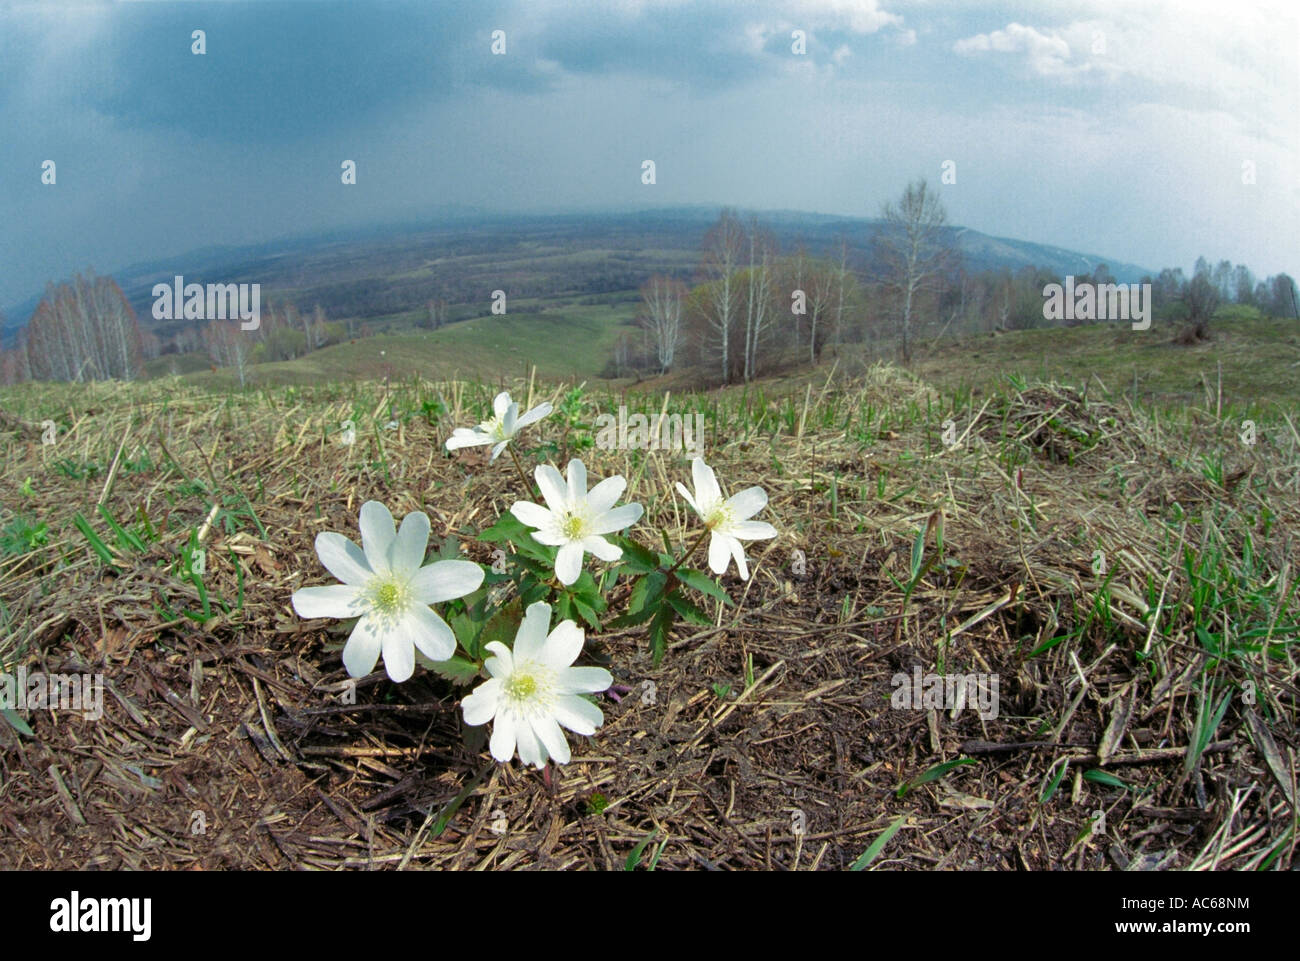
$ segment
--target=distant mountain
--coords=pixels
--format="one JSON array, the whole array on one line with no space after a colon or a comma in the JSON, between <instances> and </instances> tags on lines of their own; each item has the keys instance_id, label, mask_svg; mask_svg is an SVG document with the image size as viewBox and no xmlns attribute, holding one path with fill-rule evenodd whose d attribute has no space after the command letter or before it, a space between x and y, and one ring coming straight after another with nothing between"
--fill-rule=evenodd
<instances>
[{"instance_id":1,"label":"distant mountain","mask_svg":"<svg viewBox=\"0 0 1300 961\"><path fill-rule=\"evenodd\" d=\"M511 297L602 294L636 287L654 271L690 276L704 234L719 214L716 204L626 211L575 211L509 216L451 204L418 221L339 230L245 246L215 246L137 264L112 272L145 326L166 334L172 326L152 320L153 285L182 275L187 283L261 283L263 305L283 300L307 309L319 303L333 317L379 317L415 310L434 297L456 302L486 302L492 289L508 286ZM1150 269L1101 256L1014 239L993 237L963 226L947 228L969 270L1040 267L1059 275L1089 273L1103 262L1119 282L1137 282ZM786 252L801 243L813 254L829 254L843 235L849 242L851 259L860 266L868 260L871 240L883 221L783 210L740 212L744 216L756 215ZM7 337L28 321L42 294L8 308L3 334Z\"/></svg>"}]
</instances>

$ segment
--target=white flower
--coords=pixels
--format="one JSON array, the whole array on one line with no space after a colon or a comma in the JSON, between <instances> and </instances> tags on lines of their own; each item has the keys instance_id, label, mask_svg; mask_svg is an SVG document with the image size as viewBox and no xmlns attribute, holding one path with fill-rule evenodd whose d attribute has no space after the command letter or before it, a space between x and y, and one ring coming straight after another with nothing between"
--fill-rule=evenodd
<instances>
[{"instance_id":1,"label":"white flower","mask_svg":"<svg viewBox=\"0 0 1300 961\"><path fill-rule=\"evenodd\" d=\"M710 532L709 565L714 574L723 574L727 569L730 559L734 557L742 580L748 580L748 568L741 540L767 539L777 536L777 530L769 523L748 520L766 506L768 498L764 490L756 486L744 490L725 500L713 470L700 457L691 461L695 491L694 498L681 482L676 484L677 489L699 515Z\"/></svg>"},{"instance_id":2,"label":"white flower","mask_svg":"<svg viewBox=\"0 0 1300 961\"><path fill-rule=\"evenodd\" d=\"M422 567L430 531L429 518L422 512L407 514L397 532L390 511L382 504L371 500L361 507L360 521L363 549L338 533L321 532L314 543L321 562L343 584L303 588L292 594L292 605L302 618L359 618L343 650L342 660L351 677L361 677L373 670L381 651L388 676L397 683L410 679L414 669L414 647L435 662L451 658L457 645L451 628L428 605L465 596L480 587L485 572L470 561L442 560Z\"/></svg>"},{"instance_id":3,"label":"white flower","mask_svg":"<svg viewBox=\"0 0 1300 961\"><path fill-rule=\"evenodd\" d=\"M508 392L501 392L494 399L494 417L473 428L456 428L445 444L448 451L466 447L494 444L492 460L496 459L519 431L549 415L553 409L551 403L545 402L520 415L517 402L512 402Z\"/></svg>"},{"instance_id":4,"label":"white flower","mask_svg":"<svg viewBox=\"0 0 1300 961\"><path fill-rule=\"evenodd\" d=\"M566 586L575 582L580 575L584 553L589 552L606 561L619 560L622 550L601 536L619 531L636 522L643 515L641 504L631 503L612 508L626 487L626 479L619 474L603 480L588 493L586 469L581 460L573 459L568 463L568 483L552 465L538 465L534 475L548 507L522 501L515 502L510 511L518 520L536 530L532 536L540 544L560 547L554 567L559 581Z\"/></svg>"},{"instance_id":5,"label":"white flower","mask_svg":"<svg viewBox=\"0 0 1300 961\"><path fill-rule=\"evenodd\" d=\"M489 751L498 762L508 762L517 751L522 762L543 768L549 758L562 765L569 762L571 754L561 726L579 734L591 736L604 720L602 711L579 694L608 690L614 680L604 668L571 666L582 650L585 632L571 620L562 621L548 636L551 606L541 601L529 606L515 638L513 652L498 640L485 645L495 655L484 662L491 677L462 701L465 723L474 727L494 720Z\"/></svg>"}]
</instances>

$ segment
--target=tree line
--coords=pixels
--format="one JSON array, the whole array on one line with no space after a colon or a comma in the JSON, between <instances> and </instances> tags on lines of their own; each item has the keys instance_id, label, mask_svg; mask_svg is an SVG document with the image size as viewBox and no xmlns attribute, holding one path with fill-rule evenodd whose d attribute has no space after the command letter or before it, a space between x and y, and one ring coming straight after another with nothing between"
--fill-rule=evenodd
<instances>
[{"instance_id":1,"label":"tree line","mask_svg":"<svg viewBox=\"0 0 1300 961\"><path fill-rule=\"evenodd\" d=\"M181 326L165 339L142 329L127 298L113 279L86 272L60 284L50 283L28 324L18 332L13 348L0 348L0 384L14 384L33 380L77 382L112 379L132 380L142 376L145 362L170 353L203 353L213 367L233 368L243 386L250 364L290 360L353 335L352 323L330 322L319 304L311 312L301 311L293 304L271 304L262 309L257 330L244 331L238 321L217 321Z\"/></svg>"},{"instance_id":2,"label":"tree line","mask_svg":"<svg viewBox=\"0 0 1300 961\"><path fill-rule=\"evenodd\" d=\"M680 275L655 274L644 283L634 326L618 339L609 373L663 372L696 364L719 383L745 382L773 370L803 362L815 364L828 344L866 343L910 362L920 337L936 341L944 336L1049 326L1044 314L1044 288L1063 279L1042 267L973 271L964 264L937 193L920 179L881 209L881 224L865 245L853 245L842 235L829 250L813 257L801 243L782 256L772 235L756 217L742 218L734 209L724 208L704 237L696 270ZM1188 279L1180 268L1168 268L1139 282L1150 284L1155 318L1185 324L1175 339L1187 343L1208 338L1211 317L1223 303L1249 305L1273 316L1300 316L1294 280L1284 273L1258 281L1247 267L1224 260L1213 266L1202 256ZM1117 282L1104 263L1074 280L1101 286Z\"/></svg>"}]
</instances>

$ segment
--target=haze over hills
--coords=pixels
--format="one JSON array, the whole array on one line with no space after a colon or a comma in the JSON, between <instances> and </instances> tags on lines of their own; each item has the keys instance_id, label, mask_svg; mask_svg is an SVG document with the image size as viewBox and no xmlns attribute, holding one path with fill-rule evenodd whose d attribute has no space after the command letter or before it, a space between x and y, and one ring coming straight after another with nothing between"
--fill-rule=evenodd
<instances>
[{"instance_id":1,"label":"haze over hills","mask_svg":"<svg viewBox=\"0 0 1300 961\"><path fill-rule=\"evenodd\" d=\"M146 328L154 327L152 287L182 274L187 283L261 283L263 303L288 300L306 308L318 303L333 317L378 317L419 308L434 295L456 303L487 301L493 288L506 288L512 297L601 294L635 288L656 271L687 277L694 272L703 236L718 215L718 206L700 205L630 211L576 211L513 216L457 206L442 207L429 221L330 231L245 246L216 246L138 263L111 272ZM1088 273L1104 262L1118 282L1136 282L1153 270L1096 254L1011 238L994 237L964 226L947 228L969 271L1040 267L1059 275ZM842 236L848 240L851 261L861 270L867 266L871 240L884 221L795 211L742 211L769 228L782 251L792 251L802 242L812 255L829 254ZM43 294L38 293L5 310L5 335L26 324Z\"/></svg>"}]
</instances>

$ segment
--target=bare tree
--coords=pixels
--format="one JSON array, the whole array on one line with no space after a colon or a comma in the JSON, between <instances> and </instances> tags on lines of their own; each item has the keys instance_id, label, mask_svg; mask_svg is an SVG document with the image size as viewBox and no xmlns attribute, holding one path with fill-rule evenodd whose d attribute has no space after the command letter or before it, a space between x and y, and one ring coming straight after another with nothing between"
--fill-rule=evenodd
<instances>
[{"instance_id":1,"label":"bare tree","mask_svg":"<svg viewBox=\"0 0 1300 961\"><path fill-rule=\"evenodd\" d=\"M898 316L903 361L911 360L912 326L919 293L931 287L941 278L951 259L952 249L945 241L946 212L936 193L928 188L925 179L908 185L899 201L886 204L881 212L886 224L874 237L875 254L885 273L885 282L898 298Z\"/></svg>"},{"instance_id":2,"label":"bare tree","mask_svg":"<svg viewBox=\"0 0 1300 961\"><path fill-rule=\"evenodd\" d=\"M705 237L701 268L703 274L712 282L705 287L704 310L706 324L716 336L716 351L720 357L723 382L730 383L732 374L731 328L736 310L735 300L736 274L744 240L744 230L734 211L725 208Z\"/></svg>"},{"instance_id":3,"label":"bare tree","mask_svg":"<svg viewBox=\"0 0 1300 961\"><path fill-rule=\"evenodd\" d=\"M242 388L246 383L246 368L252 342L240 328L239 324L220 321L212 321L203 329L203 339L210 358L218 366L235 368Z\"/></svg>"},{"instance_id":4,"label":"bare tree","mask_svg":"<svg viewBox=\"0 0 1300 961\"><path fill-rule=\"evenodd\" d=\"M746 316L743 376L746 383L756 375L758 348L762 333L771 320L772 281L770 264L775 246L774 240L760 227L756 217L751 219L748 234L749 265L746 274Z\"/></svg>"},{"instance_id":5,"label":"bare tree","mask_svg":"<svg viewBox=\"0 0 1300 961\"><path fill-rule=\"evenodd\" d=\"M1209 323L1221 301L1220 289L1214 280L1211 269L1203 257L1197 259L1192 280L1187 285L1186 302L1189 324L1176 338L1179 343L1192 344L1209 339Z\"/></svg>"},{"instance_id":6,"label":"bare tree","mask_svg":"<svg viewBox=\"0 0 1300 961\"><path fill-rule=\"evenodd\" d=\"M28 365L33 379L70 381L78 382L93 379L132 379L140 374L142 358L141 333L135 314L117 284L109 277L96 277L91 273L58 285L50 284L27 327L27 345Z\"/></svg>"},{"instance_id":7,"label":"bare tree","mask_svg":"<svg viewBox=\"0 0 1300 961\"><path fill-rule=\"evenodd\" d=\"M426 302L424 316L419 323L428 329L438 329L447 323L448 303L445 299L439 297L430 299Z\"/></svg>"},{"instance_id":8,"label":"bare tree","mask_svg":"<svg viewBox=\"0 0 1300 961\"><path fill-rule=\"evenodd\" d=\"M641 289L643 305L642 324L652 343L661 372L666 372L673 366L677 349L681 339L683 305L686 294L685 286L679 281L660 275L654 275Z\"/></svg>"}]
</instances>

